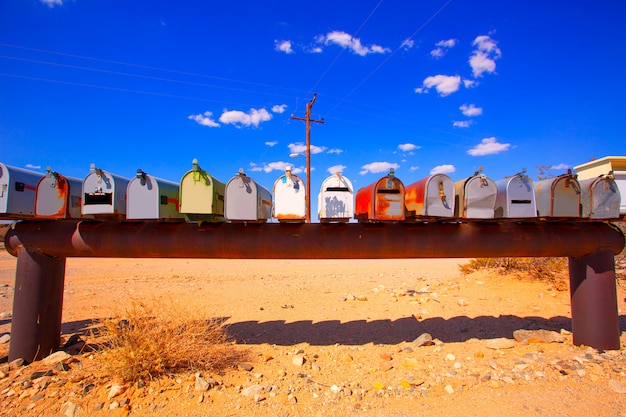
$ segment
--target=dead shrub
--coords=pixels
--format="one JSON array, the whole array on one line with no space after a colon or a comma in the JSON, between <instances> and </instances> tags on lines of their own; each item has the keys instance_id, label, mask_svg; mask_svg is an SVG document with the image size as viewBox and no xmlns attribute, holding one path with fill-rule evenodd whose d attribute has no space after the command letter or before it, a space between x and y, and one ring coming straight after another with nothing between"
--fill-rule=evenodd
<instances>
[{"instance_id":1,"label":"dead shrub","mask_svg":"<svg viewBox=\"0 0 626 417\"><path fill-rule=\"evenodd\" d=\"M567 258L559 257L543 257L541 258L481 258L471 259L468 264L463 264L459 266L461 272L466 275L475 271L484 270L494 270L501 274L508 274L515 275L522 279L526 278L548 282L557 289L562 291L568 289L564 279L568 276L569 267Z\"/></svg>"},{"instance_id":2,"label":"dead shrub","mask_svg":"<svg viewBox=\"0 0 626 417\"><path fill-rule=\"evenodd\" d=\"M102 322L100 327L101 332L102 365L106 372L126 382L154 378L162 375L204 371L217 371L231 367L246 358L247 353L230 343L225 326L218 320L202 320L189 318L193 315L172 304L165 306L160 302L149 305L139 301L132 301L124 312Z\"/></svg>"}]
</instances>

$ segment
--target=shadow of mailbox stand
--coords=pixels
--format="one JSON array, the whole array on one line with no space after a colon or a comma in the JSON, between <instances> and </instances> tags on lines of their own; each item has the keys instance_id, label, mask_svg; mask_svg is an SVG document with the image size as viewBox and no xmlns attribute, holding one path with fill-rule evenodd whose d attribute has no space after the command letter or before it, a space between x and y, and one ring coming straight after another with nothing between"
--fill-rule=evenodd
<instances>
[{"instance_id":1,"label":"shadow of mailbox stand","mask_svg":"<svg viewBox=\"0 0 626 417\"><path fill-rule=\"evenodd\" d=\"M530 257L567 256L569 260L573 336L575 344L604 349L620 349L614 255L624 249L624 236L615 226L605 222L525 222L411 223L361 223L339 224L266 223L256 224L234 223L207 223L201 225L190 223L132 222L104 222L73 220L39 221L28 220L17 223L5 236L5 248L17 258L16 277L9 360L24 358L27 362L42 358L59 348L66 257L283 259L452 258L525 256Z\"/></svg>"}]
</instances>

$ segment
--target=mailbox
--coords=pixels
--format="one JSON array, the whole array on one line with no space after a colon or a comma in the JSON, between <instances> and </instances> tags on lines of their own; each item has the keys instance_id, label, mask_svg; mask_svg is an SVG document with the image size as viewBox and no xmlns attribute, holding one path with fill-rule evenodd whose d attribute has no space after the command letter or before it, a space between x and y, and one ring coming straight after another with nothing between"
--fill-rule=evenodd
<instances>
[{"instance_id":1,"label":"mailbox","mask_svg":"<svg viewBox=\"0 0 626 417\"><path fill-rule=\"evenodd\" d=\"M407 217L417 220L421 218L454 217L455 195L455 185L451 178L445 174L434 174L411 184L406 187L405 198L405 202L407 213Z\"/></svg>"},{"instance_id":2,"label":"mailbox","mask_svg":"<svg viewBox=\"0 0 626 417\"><path fill-rule=\"evenodd\" d=\"M578 176L578 180L594 179L602 175L612 175L615 182L618 188L620 195L624 196L622 199L620 207L620 216L626 216L626 156L608 156L593 160L574 167L575 170Z\"/></svg>"},{"instance_id":3,"label":"mailbox","mask_svg":"<svg viewBox=\"0 0 626 417\"><path fill-rule=\"evenodd\" d=\"M37 184L43 176L43 174L28 170L7 165L0 163L0 218L5 219L15 219L30 218L34 216Z\"/></svg>"},{"instance_id":4,"label":"mailbox","mask_svg":"<svg viewBox=\"0 0 626 417\"><path fill-rule=\"evenodd\" d=\"M511 177L496 181L497 190L496 203L494 213L495 218L537 218L535 194L533 182L523 171Z\"/></svg>"},{"instance_id":5,"label":"mailbox","mask_svg":"<svg viewBox=\"0 0 626 417\"><path fill-rule=\"evenodd\" d=\"M45 176L38 182L37 187L35 209L36 218L61 219L75 219L83 217L81 213L82 199L82 180L77 178L63 176L47 167Z\"/></svg>"},{"instance_id":6,"label":"mailbox","mask_svg":"<svg viewBox=\"0 0 626 417\"><path fill-rule=\"evenodd\" d=\"M354 215L354 193L351 181L340 173L336 173L323 181L318 198L318 217L320 221L324 223L333 222L348 222Z\"/></svg>"},{"instance_id":7,"label":"mailbox","mask_svg":"<svg viewBox=\"0 0 626 417\"><path fill-rule=\"evenodd\" d=\"M568 173L560 176L539 181L534 183L537 209L539 217L544 218L563 218L580 217L581 191L577 176L569 171Z\"/></svg>"},{"instance_id":8,"label":"mailbox","mask_svg":"<svg viewBox=\"0 0 626 417\"><path fill-rule=\"evenodd\" d=\"M106 171L91 164L90 168L90 172L84 180L82 189L83 193L82 215L86 215L124 217L126 212L126 193L129 179Z\"/></svg>"},{"instance_id":9,"label":"mailbox","mask_svg":"<svg viewBox=\"0 0 626 417\"><path fill-rule=\"evenodd\" d=\"M264 223L271 217L272 205L272 196L269 190L257 183L251 178L247 176L242 168L234 177L229 180L225 187L225 219L231 222L241 222Z\"/></svg>"},{"instance_id":10,"label":"mailbox","mask_svg":"<svg viewBox=\"0 0 626 417\"><path fill-rule=\"evenodd\" d=\"M224 222L224 216L225 184L212 176L198 165L197 159L193 159L192 164L192 169L183 175L180 184L180 212L184 214L188 220L195 221Z\"/></svg>"},{"instance_id":11,"label":"mailbox","mask_svg":"<svg viewBox=\"0 0 626 417\"><path fill-rule=\"evenodd\" d=\"M602 175L598 177L579 181L581 189L581 217L592 219L617 219L620 215L620 207L621 197L619 188L612 175Z\"/></svg>"},{"instance_id":12,"label":"mailbox","mask_svg":"<svg viewBox=\"0 0 626 417\"><path fill-rule=\"evenodd\" d=\"M273 186L274 202L274 212L273 216L281 222L304 222L306 219L306 187L301 178L291 172L291 167L287 166L285 174L280 177L275 181Z\"/></svg>"},{"instance_id":13,"label":"mailbox","mask_svg":"<svg viewBox=\"0 0 626 417\"><path fill-rule=\"evenodd\" d=\"M152 176L146 173L142 170L138 169L135 177L128 182L127 194L126 218L129 220L150 220L173 221L184 221L184 215L179 212L179 184Z\"/></svg>"},{"instance_id":14,"label":"mailbox","mask_svg":"<svg viewBox=\"0 0 626 417\"><path fill-rule=\"evenodd\" d=\"M358 190L356 195L355 210L355 218L361 222L403 221L405 218L405 187L401 180L395 177L394 169L391 169L388 175L369 185Z\"/></svg>"},{"instance_id":15,"label":"mailbox","mask_svg":"<svg viewBox=\"0 0 626 417\"><path fill-rule=\"evenodd\" d=\"M455 215L457 218L470 219L493 219L497 193L497 187L495 182L483 174L478 170L473 176L466 178L455 183L456 198L455 201Z\"/></svg>"}]
</instances>

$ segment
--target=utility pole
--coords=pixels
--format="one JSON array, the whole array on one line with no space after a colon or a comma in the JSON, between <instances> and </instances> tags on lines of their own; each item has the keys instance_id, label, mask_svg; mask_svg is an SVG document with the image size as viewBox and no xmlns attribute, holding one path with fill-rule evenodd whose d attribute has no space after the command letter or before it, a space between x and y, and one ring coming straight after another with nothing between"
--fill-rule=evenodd
<instances>
[{"instance_id":1,"label":"utility pole","mask_svg":"<svg viewBox=\"0 0 626 417\"><path fill-rule=\"evenodd\" d=\"M311 110L314 103L316 99L316 92L310 102L306 104L306 113L304 118L295 117L294 115L291 115L291 119L295 120L306 121L306 193L306 222L309 223L311 222L311 201L310 178L310 126L311 122L323 124L325 119L317 120L311 120Z\"/></svg>"}]
</instances>

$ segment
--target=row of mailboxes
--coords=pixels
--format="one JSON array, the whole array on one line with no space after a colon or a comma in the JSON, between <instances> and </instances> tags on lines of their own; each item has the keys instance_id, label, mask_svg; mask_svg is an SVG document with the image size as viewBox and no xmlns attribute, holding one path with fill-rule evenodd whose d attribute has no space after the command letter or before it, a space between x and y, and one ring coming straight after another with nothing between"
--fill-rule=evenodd
<instances>
[{"instance_id":1,"label":"row of mailboxes","mask_svg":"<svg viewBox=\"0 0 626 417\"><path fill-rule=\"evenodd\" d=\"M128 220L264 222L273 217L282 222L303 222L306 217L306 188L303 180L289 169L273 183L273 194L240 171L226 184L212 177L194 160L190 171L183 175L180 184L157 178L138 169L132 180L92 166L85 180L64 176L50 169L44 174L0 164L0 218L124 218ZM427 221L431 219L566 218L619 219L620 191L611 174L579 181L572 172L557 177L535 182L522 173L495 182L479 172L455 183L446 174L434 174L405 187L392 170L386 176L354 193L352 184L348 178L340 174L331 175L323 183L318 196L318 217L321 222L346 222L353 218L363 222L396 221Z\"/></svg>"}]
</instances>

